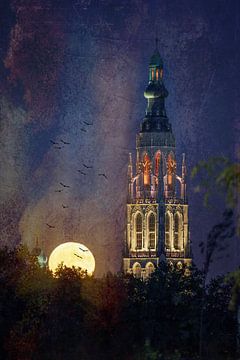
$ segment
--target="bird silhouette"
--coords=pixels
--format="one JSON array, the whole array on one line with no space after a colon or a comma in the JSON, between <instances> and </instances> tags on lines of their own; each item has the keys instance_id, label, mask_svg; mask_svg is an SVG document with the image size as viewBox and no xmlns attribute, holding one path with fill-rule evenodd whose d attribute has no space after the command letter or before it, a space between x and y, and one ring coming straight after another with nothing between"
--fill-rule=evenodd
<instances>
[{"instance_id":1,"label":"bird silhouette","mask_svg":"<svg viewBox=\"0 0 240 360\"><path fill-rule=\"evenodd\" d=\"M52 140L49 141L54 145L58 145L58 142L56 142Z\"/></svg>"},{"instance_id":2,"label":"bird silhouette","mask_svg":"<svg viewBox=\"0 0 240 360\"><path fill-rule=\"evenodd\" d=\"M82 257L75 253L74 254L74 255L82 259L84 259Z\"/></svg>"},{"instance_id":3,"label":"bird silhouette","mask_svg":"<svg viewBox=\"0 0 240 360\"><path fill-rule=\"evenodd\" d=\"M85 121L83 121L84 124L88 126L92 126L93 124L94 123L89 123Z\"/></svg>"},{"instance_id":4,"label":"bird silhouette","mask_svg":"<svg viewBox=\"0 0 240 360\"><path fill-rule=\"evenodd\" d=\"M79 248L80 250L84 252L90 251L87 249L82 249L80 246Z\"/></svg>"},{"instance_id":5,"label":"bird silhouette","mask_svg":"<svg viewBox=\"0 0 240 360\"><path fill-rule=\"evenodd\" d=\"M62 189L57 189L59 190L56 190L54 191L59 193L63 191Z\"/></svg>"},{"instance_id":6,"label":"bird silhouette","mask_svg":"<svg viewBox=\"0 0 240 360\"><path fill-rule=\"evenodd\" d=\"M59 184L65 188L70 188L70 186L65 184L61 182Z\"/></svg>"},{"instance_id":7,"label":"bird silhouette","mask_svg":"<svg viewBox=\"0 0 240 360\"><path fill-rule=\"evenodd\" d=\"M92 169L93 167L94 166L89 166L83 163L83 166L88 169Z\"/></svg>"},{"instance_id":8,"label":"bird silhouette","mask_svg":"<svg viewBox=\"0 0 240 360\"><path fill-rule=\"evenodd\" d=\"M54 228L56 227L51 225L47 223L45 224L50 228Z\"/></svg>"},{"instance_id":9,"label":"bird silhouette","mask_svg":"<svg viewBox=\"0 0 240 360\"><path fill-rule=\"evenodd\" d=\"M98 176L102 176L107 180L108 179L106 175L103 173L99 173Z\"/></svg>"},{"instance_id":10,"label":"bird silhouette","mask_svg":"<svg viewBox=\"0 0 240 360\"><path fill-rule=\"evenodd\" d=\"M62 203L62 207L65 209L69 207L68 206L63 204Z\"/></svg>"},{"instance_id":11,"label":"bird silhouette","mask_svg":"<svg viewBox=\"0 0 240 360\"><path fill-rule=\"evenodd\" d=\"M83 132L85 132L87 131L83 128L79 129Z\"/></svg>"},{"instance_id":12,"label":"bird silhouette","mask_svg":"<svg viewBox=\"0 0 240 360\"><path fill-rule=\"evenodd\" d=\"M64 144L70 144L70 143L65 141L61 139L59 140Z\"/></svg>"},{"instance_id":13,"label":"bird silhouette","mask_svg":"<svg viewBox=\"0 0 240 360\"><path fill-rule=\"evenodd\" d=\"M63 148L60 146L54 146L55 149L59 149L59 150Z\"/></svg>"},{"instance_id":14,"label":"bird silhouette","mask_svg":"<svg viewBox=\"0 0 240 360\"><path fill-rule=\"evenodd\" d=\"M78 170L77 171L83 175L86 175L86 173L82 172L84 171Z\"/></svg>"}]
</instances>

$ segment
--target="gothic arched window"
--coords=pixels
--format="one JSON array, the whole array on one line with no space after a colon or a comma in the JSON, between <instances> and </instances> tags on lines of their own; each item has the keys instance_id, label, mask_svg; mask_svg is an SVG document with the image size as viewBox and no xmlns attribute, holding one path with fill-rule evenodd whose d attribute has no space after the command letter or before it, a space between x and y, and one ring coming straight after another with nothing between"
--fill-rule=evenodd
<instances>
[{"instance_id":1,"label":"gothic arched window","mask_svg":"<svg viewBox=\"0 0 240 360\"><path fill-rule=\"evenodd\" d=\"M183 267L183 265L181 261L178 261L177 264L177 269L181 270Z\"/></svg>"},{"instance_id":2,"label":"gothic arched window","mask_svg":"<svg viewBox=\"0 0 240 360\"><path fill-rule=\"evenodd\" d=\"M152 213L151 213L148 218L148 236L149 240L148 244L150 249L155 249L156 239L156 219L154 214Z\"/></svg>"},{"instance_id":3,"label":"gothic arched window","mask_svg":"<svg viewBox=\"0 0 240 360\"><path fill-rule=\"evenodd\" d=\"M155 157L155 175L158 176L160 163L161 154L160 151L158 151Z\"/></svg>"},{"instance_id":4,"label":"gothic arched window","mask_svg":"<svg viewBox=\"0 0 240 360\"><path fill-rule=\"evenodd\" d=\"M151 72L151 79L153 82L154 78L154 69L152 69Z\"/></svg>"},{"instance_id":5,"label":"gothic arched window","mask_svg":"<svg viewBox=\"0 0 240 360\"><path fill-rule=\"evenodd\" d=\"M179 248L180 250L180 216L177 212L174 217L174 248L178 250Z\"/></svg>"},{"instance_id":6,"label":"gothic arched window","mask_svg":"<svg viewBox=\"0 0 240 360\"><path fill-rule=\"evenodd\" d=\"M172 154L170 154L168 155L167 164L167 182L169 186L172 186L173 181L173 177L175 173L176 169L176 162Z\"/></svg>"},{"instance_id":7,"label":"gothic arched window","mask_svg":"<svg viewBox=\"0 0 240 360\"><path fill-rule=\"evenodd\" d=\"M135 277L140 278L141 276L141 265L139 263L135 263L133 266L133 273Z\"/></svg>"},{"instance_id":8,"label":"gothic arched window","mask_svg":"<svg viewBox=\"0 0 240 360\"><path fill-rule=\"evenodd\" d=\"M151 164L150 159L147 153L146 155L145 153L143 161L144 177L144 185L150 185L150 168Z\"/></svg>"},{"instance_id":9,"label":"gothic arched window","mask_svg":"<svg viewBox=\"0 0 240 360\"><path fill-rule=\"evenodd\" d=\"M139 213L138 213L135 220L136 236L136 248L138 249L142 249L143 243L143 222L142 215Z\"/></svg>"},{"instance_id":10,"label":"gothic arched window","mask_svg":"<svg viewBox=\"0 0 240 360\"><path fill-rule=\"evenodd\" d=\"M147 277L151 275L154 271L154 269L155 269L153 264L150 262L148 264L147 262L146 269L146 275Z\"/></svg>"},{"instance_id":11,"label":"gothic arched window","mask_svg":"<svg viewBox=\"0 0 240 360\"><path fill-rule=\"evenodd\" d=\"M156 80L159 80L159 70L157 70L156 73Z\"/></svg>"},{"instance_id":12,"label":"gothic arched window","mask_svg":"<svg viewBox=\"0 0 240 360\"><path fill-rule=\"evenodd\" d=\"M165 218L165 245L167 249L171 249L170 231L170 214L168 213L166 213Z\"/></svg>"}]
</instances>

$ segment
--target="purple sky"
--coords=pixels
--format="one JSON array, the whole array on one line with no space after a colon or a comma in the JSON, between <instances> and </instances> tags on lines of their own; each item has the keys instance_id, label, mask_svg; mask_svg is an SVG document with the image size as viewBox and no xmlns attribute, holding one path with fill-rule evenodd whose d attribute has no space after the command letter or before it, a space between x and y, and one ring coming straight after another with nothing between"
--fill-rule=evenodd
<instances>
[{"instance_id":1,"label":"purple sky","mask_svg":"<svg viewBox=\"0 0 240 360\"><path fill-rule=\"evenodd\" d=\"M126 1L104 0L48 1L48 7L43 0L14 0L1 2L0 11L1 36L0 41L0 129L1 133L0 152L1 156L0 169L0 215L1 243L12 245L22 240L32 247L37 239L48 253L57 245L67 240L80 241L90 248L96 257L98 273L120 269L122 244L124 238L127 168L128 152L135 148L135 136L144 115L146 104L143 94L148 78L148 61L154 49L154 39L157 32L159 39L159 49L163 58L165 71L164 76L169 95L166 102L167 113L175 133L178 159L185 151L189 171L200 160L205 160L212 156L226 155L233 159L239 137L239 108L240 12L238 0L185 1L174 0ZM194 257L197 264L202 263L198 243L205 239L211 227L221 220L220 214L223 210L216 199L217 209L205 209L202 204L202 195L194 193L194 184L188 179L191 235ZM228 271L240 263L238 241L233 241L222 256L214 261L213 272ZM83 175L76 170L84 170L83 163L94 166ZM60 181L70 186L60 193L55 191L61 188ZM98 176L99 171L106 173L108 180ZM55 229L49 229L45 223L53 224ZM52 144L50 140L58 142L61 148ZM71 143L63 145L62 140ZM85 122L94 124L89 127Z\"/></svg>"}]
</instances>

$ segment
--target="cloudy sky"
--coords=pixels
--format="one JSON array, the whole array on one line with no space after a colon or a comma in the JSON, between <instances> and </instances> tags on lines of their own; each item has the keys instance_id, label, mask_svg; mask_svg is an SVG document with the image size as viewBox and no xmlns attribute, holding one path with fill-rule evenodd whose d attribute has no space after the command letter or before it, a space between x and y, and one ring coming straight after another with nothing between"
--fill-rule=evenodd
<instances>
[{"instance_id":1,"label":"cloudy sky","mask_svg":"<svg viewBox=\"0 0 240 360\"><path fill-rule=\"evenodd\" d=\"M239 115L240 5L238 0L215 0L205 1L183 0L78 0L74 1L32 0L2 0L0 6L0 160L0 240L2 244L13 245L22 240L32 248L37 240L47 253L62 242L70 240L82 242L92 250L96 258L98 273L120 268L125 225L125 208L127 191L126 180L128 152L135 149L135 136L145 112L146 102L143 96L148 77L148 63L155 46L154 39L157 32L159 39L159 49L164 60L165 84L169 92L166 108L176 139L178 160L185 151L189 170L199 161L214 156L224 155L234 158L239 137ZM211 227L220 221L223 208L219 206L208 209L203 207L201 194L193 192L196 184L188 179L191 236L195 261L200 265L202 260L198 246L200 241L205 240ZM230 270L238 264L240 256L237 242L232 241L228 249L213 264L214 272ZM106 173L107 180L97 174ZM82 163L92 167L87 170ZM60 182L71 187L64 188ZM55 227L51 229L45 223Z\"/></svg>"}]
</instances>

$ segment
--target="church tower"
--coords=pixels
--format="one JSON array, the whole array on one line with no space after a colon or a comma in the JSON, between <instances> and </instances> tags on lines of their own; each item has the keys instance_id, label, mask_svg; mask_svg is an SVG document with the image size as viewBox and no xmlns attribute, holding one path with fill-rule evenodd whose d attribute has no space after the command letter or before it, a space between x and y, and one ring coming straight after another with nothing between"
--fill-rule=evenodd
<instances>
[{"instance_id":1,"label":"church tower","mask_svg":"<svg viewBox=\"0 0 240 360\"><path fill-rule=\"evenodd\" d=\"M177 175L177 166L175 150L175 140L171 125L166 114L165 105L165 99L169 94L164 85L163 78L163 62L156 44L156 48L150 60L149 67L149 81L143 96L147 99L146 113L136 138L136 167L134 172L132 157L129 153L128 180L127 225L123 264L124 272L132 273L136 276L146 278L158 265L160 261L167 260L174 266L182 267L183 263L189 265L191 261L191 255L189 235L188 212L188 205L186 193L186 170L185 155L182 154L181 175Z\"/></svg>"}]
</instances>

